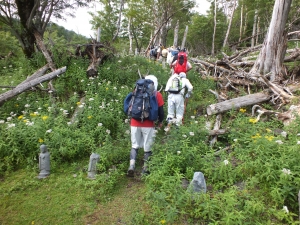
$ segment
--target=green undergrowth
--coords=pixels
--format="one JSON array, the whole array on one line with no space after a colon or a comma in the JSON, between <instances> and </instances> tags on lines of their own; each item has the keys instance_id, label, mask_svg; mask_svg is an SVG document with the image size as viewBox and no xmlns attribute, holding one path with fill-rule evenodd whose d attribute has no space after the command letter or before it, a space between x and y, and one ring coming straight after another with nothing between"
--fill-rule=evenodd
<instances>
[{"instance_id":1,"label":"green undergrowth","mask_svg":"<svg viewBox=\"0 0 300 225\"><path fill-rule=\"evenodd\" d=\"M0 108L0 224L229 224L299 224L297 195L300 189L300 154L299 119L286 127L275 118L262 116L260 121L251 116L251 107L232 110L223 114L221 128L228 129L226 133L218 136L218 140L213 146L207 129L211 130L216 115L206 116L206 107L216 102L215 97L209 90L216 90L216 83L212 80L203 78L193 70L187 74L194 87L193 95L187 102L183 126L178 129L172 127L170 132L166 134L163 129L157 131L153 152L149 165L150 175L141 177L143 151L139 152L135 178L125 177L129 163L130 141L130 128L127 117L123 112L123 100L139 77L138 70L143 74L153 74L158 77L159 85L165 85L170 74L169 69L158 62L149 61L145 58L128 56L110 59L101 66L97 77L93 78L86 77L87 60L62 58L56 66L61 67L67 65L67 71L53 81L55 93L35 90L26 91L3 104ZM3 85L17 84L44 64L43 58L38 56L30 61L23 59L11 61L0 61L2 67L1 74ZM51 173L48 178L41 180L37 179L39 149L41 144L47 145L51 156ZM187 186L196 171L203 172L207 186L207 193L193 193ZM90 153L100 154L96 178L92 181L86 177ZM165 114L167 114L167 94L162 90L165 103ZM282 131L287 133L286 137L281 136ZM26 65L20 68L21 61ZM264 108L268 107L268 103L264 103Z\"/></svg>"}]
</instances>

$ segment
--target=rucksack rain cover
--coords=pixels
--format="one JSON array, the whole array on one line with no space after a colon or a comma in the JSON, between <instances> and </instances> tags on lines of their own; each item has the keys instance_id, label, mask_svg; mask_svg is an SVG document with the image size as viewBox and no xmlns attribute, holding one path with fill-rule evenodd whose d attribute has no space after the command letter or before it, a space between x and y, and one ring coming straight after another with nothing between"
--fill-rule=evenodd
<instances>
[{"instance_id":1,"label":"rucksack rain cover","mask_svg":"<svg viewBox=\"0 0 300 225\"><path fill-rule=\"evenodd\" d=\"M187 56L186 52L179 52L178 55L177 61L174 68L174 72L178 74L181 72L185 72L185 74L187 70L186 66L187 68Z\"/></svg>"},{"instance_id":2,"label":"rucksack rain cover","mask_svg":"<svg viewBox=\"0 0 300 225\"><path fill-rule=\"evenodd\" d=\"M156 97L156 92L154 87L154 83L152 80L148 79L139 79L136 83L136 85L134 91L128 94L125 99L124 102L124 112L131 118L133 118L137 120L142 121L146 119L148 120L155 121L158 119L158 105Z\"/></svg>"}]
</instances>

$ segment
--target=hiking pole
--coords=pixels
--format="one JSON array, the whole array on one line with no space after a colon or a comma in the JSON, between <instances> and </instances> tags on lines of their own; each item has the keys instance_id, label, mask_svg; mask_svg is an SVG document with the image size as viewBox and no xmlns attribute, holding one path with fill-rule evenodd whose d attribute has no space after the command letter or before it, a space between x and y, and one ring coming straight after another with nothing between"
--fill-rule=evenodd
<instances>
[{"instance_id":1,"label":"hiking pole","mask_svg":"<svg viewBox=\"0 0 300 225\"><path fill-rule=\"evenodd\" d=\"M184 124L184 117L186 109L187 104L188 102L188 98L185 98L184 109L184 111L182 119L182 124Z\"/></svg>"}]
</instances>

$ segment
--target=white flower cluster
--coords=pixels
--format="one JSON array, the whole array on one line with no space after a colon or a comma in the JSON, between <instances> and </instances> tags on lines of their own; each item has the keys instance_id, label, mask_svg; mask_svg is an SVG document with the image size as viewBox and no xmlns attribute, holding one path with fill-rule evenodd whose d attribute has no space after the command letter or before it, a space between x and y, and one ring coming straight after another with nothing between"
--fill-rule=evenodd
<instances>
[{"instance_id":1,"label":"white flower cluster","mask_svg":"<svg viewBox=\"0 0 300 225\"><path fill-rule=\"evenodd\" d=\"M291 174L291 171L289 169L283 168L282 171L284 174L289 175Z\"/></svg>"}]
</instances>

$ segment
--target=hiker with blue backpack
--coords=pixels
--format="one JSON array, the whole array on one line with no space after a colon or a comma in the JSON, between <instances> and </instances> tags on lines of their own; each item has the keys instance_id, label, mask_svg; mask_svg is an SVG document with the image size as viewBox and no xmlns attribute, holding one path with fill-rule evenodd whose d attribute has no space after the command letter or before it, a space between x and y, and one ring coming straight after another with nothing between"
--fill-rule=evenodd
<instances>
[{"instance_id":1,"label":"hiker with blue backpack","mask_svg":"<svg viewBox=\"0 0 300 225\"><path fill-rule=\"evenodd\" d=\"M166 129L167 132L171 124L174 123L178 127L182 124L185 108L185 99L186 99L190 98L193 88L192 84L190 82L186 77L186 73L182 72L178 74L177 73L173 74L168 80L167 84L166 85L165 91L168 92L168 113L167 117L168 125ZM185 93L186 88L187 89L187 93L185 95Z\"/></svg>"},{"instance_id":2,"label":"hiker with blue backpack","mask_svg":"<svg viewBox=\"0 0 300 225\"><path fill-rule=\"evenodd\" d=\"M153 75L148 75L143 79L139 79L136 83L134 91L128 94L124 101L124 112L130 117L131 135L131 143L130 160L129 167L127 173L128 176L133 177L134 175L136 159L138 154L138 149L143 147L144 151L144 163L142 173L147 174L149 173L147 165L150 156L152 155L151 146L153 144L155 135L155 123L158 119L158 127L161 128L164 117L164 111L163 107L164 103L163 97L161 93L157 91L158 82L157 78Z\"/></svg>"}]
</instances>

